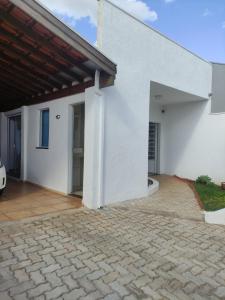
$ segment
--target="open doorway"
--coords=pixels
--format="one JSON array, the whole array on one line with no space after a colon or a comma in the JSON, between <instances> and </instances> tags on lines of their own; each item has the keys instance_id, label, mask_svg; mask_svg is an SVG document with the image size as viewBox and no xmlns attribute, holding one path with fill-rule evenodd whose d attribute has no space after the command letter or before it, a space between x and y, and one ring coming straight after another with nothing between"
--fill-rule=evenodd
<instances>
[{"instance_id":1,"label":"open doorway","mask_svg":"<svg viewBox=\"0 0 225 300\"><path fill-rule=\"evenodd\" d=\"M72 174L72 194L82 198L83 194L83 184L84 162L84 137L85 115L85 104L83 103L77 105L73 107L73 121L74 119L73 126L73 153Z\"/></svg>"},{"instance_id":2,"label":"open doorway","mask_svg":"<svg viewBox=\"0 0 225 300\"><path fill-rule=\"evenodd\" d=\"M150 175L156 175L160 173L160 124L158 123L149 122L149 142L148 161L148 171Z\"/></svg>"},{"instance_id":3,"label":"open doorway","mask_svg":"<svg viewBox=\"0 0 225 300\"><path fill-rule=\"evenodd\" d=\"M8 175L15 178L20 179L21 175L21 115L17 115L13 116L8 117Z\"/></svg>"}]
</instances>

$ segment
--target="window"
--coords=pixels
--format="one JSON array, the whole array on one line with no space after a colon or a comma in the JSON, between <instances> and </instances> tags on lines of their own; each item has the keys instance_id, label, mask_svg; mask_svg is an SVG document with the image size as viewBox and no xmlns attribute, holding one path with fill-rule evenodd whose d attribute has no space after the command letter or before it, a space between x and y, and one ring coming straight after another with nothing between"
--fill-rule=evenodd
<instances>
[{"instance_id":1,"label":"window","mask_svg":"<svg viewBox=\"0 0 225 300\"><path fill-rule=\"evenodd\" d=\"M40 147L43 148L48 148L49 146L49 109L43 109L45 110L41 110L40 117Z\"/></svg>"}]
</instances>

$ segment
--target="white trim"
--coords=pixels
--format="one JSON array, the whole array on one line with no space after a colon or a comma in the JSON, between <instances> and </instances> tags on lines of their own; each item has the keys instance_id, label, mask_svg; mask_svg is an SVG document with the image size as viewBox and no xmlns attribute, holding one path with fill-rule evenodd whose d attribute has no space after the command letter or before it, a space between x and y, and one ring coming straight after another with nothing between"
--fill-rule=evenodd
<instances>
[{"instance_id":1,"label":"white trim","mask_svg":"<svg viewBox=\"0 0 225 300\"><path fill-rule=\"evenodd\" d=\"M216 211L212 212L208 212L204 211L205 221L206 223L210 224L225 225L225 209L223 209Z\"/></svg>"},{"instance_id":2,"label":"white trim","mask_svg":"<svg viewBox=\"0 0 225 300\"><path fill-rule=\"evenodd\" d=\"M99 176L98 185L99 183L98 190L98 198L97 196L98 202L98 207L100 207L104 206L104 158L105 138L105 102L102 96L102 94L99 100L100 111L99 112L99 153L98 157L99 161Z\"/></svg>"},{"instance_id":3,"label":"white trim","mask_svg":"<svg viewBox=\"0 0 225 300\"><path fill-rule=\"evenodd\" d=\"M148 186L148 195L150 196L157 192L159 190L159 186L160 186L158 181L150 177L148 177L148 180L150 180L154 183L152 185Z\"/></svg>"},{"instance_id":4,"label":"white trim","mask_svg":"<svg viewBox=\"0 0 225 300\"><path fill-rule=\"evenodd\" d=\"M74 106L73 104L69 105L68 106L68 154L69 152L68 159L68 171L67 190L67 194L71 194L72 192L73 171L73 140L74 122L74 116L73 112Z\"/></svg>"}]
</instances>

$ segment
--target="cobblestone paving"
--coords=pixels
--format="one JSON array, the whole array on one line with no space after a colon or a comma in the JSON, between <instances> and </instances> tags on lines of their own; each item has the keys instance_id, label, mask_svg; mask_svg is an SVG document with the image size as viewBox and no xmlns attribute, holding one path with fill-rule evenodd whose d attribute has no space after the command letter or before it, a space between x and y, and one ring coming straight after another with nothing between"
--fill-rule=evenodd
<instances>
[{"instance_id":1,"label":"cobblestone paving","mask_svg":"<svg viewBox=\"0 0 225 300\"><path fill-rule=\"evenodd\" d=\"M160 188L158 192L153 195L149 197L138 200L130 201L126 201L120 204L120 206L127 206L132 207L139 210L149 211L155 214L180 218L195 220L203 220L203 214L192 190L188 185L188 184L175 177L171 176L163 175L153 177L160 182Z\"/></svg>"},{"instance_id":2,"label":"cobblestone paving","mask_svg":"<svg viewBox=\"0 0 225 300\"><path fill-rule=\"evenodd\" d=\"M63 212L58 215L51 215L35 220L9 224L1 224L0 229L0 300L13 299L17 300L36 299L40 300L61 299L73 300L78 299L122 299L126 300L139 299L197 299L225 299L225 231L223 226L206 225L202 222L151 214L147 211L138 211L128 207L115 207L97 211L82 209Z\"/></svg>"}]
</instances>

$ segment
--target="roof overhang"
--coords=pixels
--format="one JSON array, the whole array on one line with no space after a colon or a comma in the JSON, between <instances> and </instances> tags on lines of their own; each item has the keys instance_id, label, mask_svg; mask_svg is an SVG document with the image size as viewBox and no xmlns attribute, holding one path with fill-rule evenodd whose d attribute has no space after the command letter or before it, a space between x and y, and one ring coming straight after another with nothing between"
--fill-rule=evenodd
<instances>
[{"instance_id":1,"label":"roof overhang","mask_svg":"<svg viewBox=\"0 0 225 300\"><path fill-rule=\"evenodd\" d=\"M114 80L116 75L116 65L103 54L72 30L61 22L47 10L34 0L0 0L0 87L1 91L0 106L0 111L4 111L16 108L25 105L30 105L63 97L83 92L87 88L94 85L95 71L100 70L100 87L106 87L114 84Z\"/></svg>"}]
</instances>

